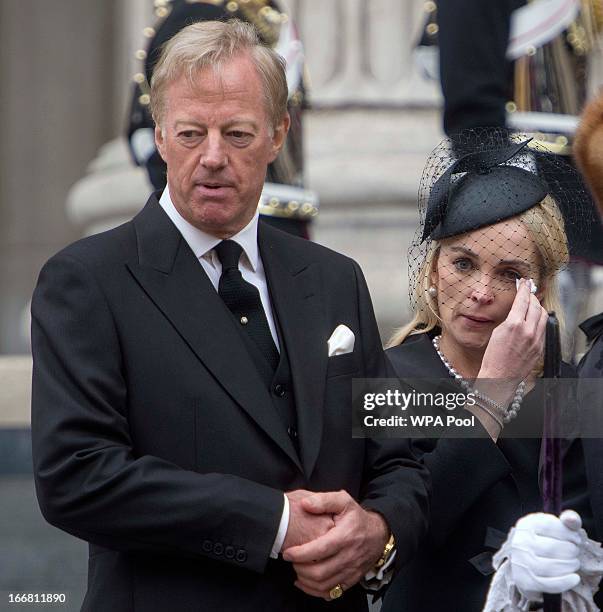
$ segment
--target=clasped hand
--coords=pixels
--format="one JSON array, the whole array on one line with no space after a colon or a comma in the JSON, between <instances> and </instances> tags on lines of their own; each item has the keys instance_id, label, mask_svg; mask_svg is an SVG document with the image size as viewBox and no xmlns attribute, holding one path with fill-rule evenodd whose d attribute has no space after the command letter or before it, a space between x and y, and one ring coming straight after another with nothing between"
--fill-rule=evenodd
<instances>
[{"instance_id":1,"label":"clasped hand","mask_svg":"<svg viewBox=\"0 0 603 612\"><path fill-rule=\"evenodd\" d=\"M329 600L329 591L338 583L344 591L360 581L379 559L389 536L389 531L384 519L377 513L365 510L346 491L318 493L302 490L286 493L290 506L289 524L283 547L283 558L292 563L297 575L295 585L307 594Z\"/></svg>"}]
</instances>

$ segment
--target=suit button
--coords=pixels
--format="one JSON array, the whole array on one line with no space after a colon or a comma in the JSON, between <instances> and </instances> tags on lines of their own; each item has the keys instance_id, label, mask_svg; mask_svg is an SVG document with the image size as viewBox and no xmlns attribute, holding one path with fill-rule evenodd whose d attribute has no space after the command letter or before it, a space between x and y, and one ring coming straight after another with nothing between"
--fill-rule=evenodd
<instances>
[{"instance_id":1,"label":"suit button","mask_svg":"<svg viewBox=\"0 0 603 612\"><path fill-rule=\"evenodd\" d=\"M214 554L218 556L222 555L223 551L224 552L224 545L218 542L214 544L213 549Z\"/></svg>"},{"instance_id":2,"label":"suit button","mask_svg":"<svg viewBox=\"0 0 603 612\"><path fill-rule=\"evenodd\" d=\"M275 395L278 397L282 397L286 394L286 390L285 386L280 384L276 384L273 390Z\"/></svg>"},{"instance_id":3,"label":"suit button","mask_svg":"<svg viewBox=\"0 0 603 612\"><path fill-rule=\"evenodd\" d=\"M298 434L297 430L295 427L291 426L289 428L288 426L287 432L289 436L292 440L297 440Z\"/></svg>"},{"instance_id":4,"label":"suit button","mask_svg":"<svg viewBox=\"0 0 603 612\"><path fill-rule=\"evenodd\" d=\"M247 554L245 550L241 549L239 549L236 554L236 561L240 563L244 563L247 559Z\"/></svg>"},{"instance_id":5,"label":"suit button","mask_svg":"<svg viewBox=\"0 0 603 612\"><path fill-rule=\"evenodd\" d=\"M213 548L213 543L209 540L204 540L202 544L202 548L203 552L209 553L212 552Z\"/></svg>"},{"instance_id":6,"label":"suit button","mask_svg":"<svg viewBox=\"0 0 603 612\"><path fill-rule=\"evenodd\" d=\"M235 556L235 550L233 546L226 546L224 551L224 555L227 559L232 560Z\"/></svg>"}]
</instances>

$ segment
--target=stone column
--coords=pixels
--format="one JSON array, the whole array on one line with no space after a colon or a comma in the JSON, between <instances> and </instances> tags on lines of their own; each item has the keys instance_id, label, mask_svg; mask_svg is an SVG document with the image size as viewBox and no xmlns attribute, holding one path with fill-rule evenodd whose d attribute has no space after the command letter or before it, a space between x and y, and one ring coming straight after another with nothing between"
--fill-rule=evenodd
<instances>
[{"instance_id":1,"label":"stone column","mask_svg":"<svg viewBox=\"0 0 603 612\"><path fill-rule=\"evenodd\" d=\"M438 98L437 87L424 81L417 73L412 58L414 43L420 28L422 16L422 3L413 0L320 0L289 0L291 9L299 25L306 50L312 81L312 100L316 106L338 106L356 104L380 107L389 106L406 107L410 105L433 105Z\"/></svg>"},{"instance_id":2,"label":"stone column","mask_svg":"<svg viewBox=\"0 0 603 612\"><path fill-rule=\"evenodd\" d=\"M99 148L94 159L89 165L86 172L72 187L67 197L67 213L73 224L81 228L83 234L87 235L108 229L132 217L142 206L152 187L144 170L135 166L132 162L125 138L133 84L133 75L142 70L142 60L136 55L147 47L156 19L154 0L116 0L116 34L113 52L113 83L111 91L117 111L113 117L115 137Z\"/></svg>"},{"instance_id":3,"label":"stone column","mask_svg":"<svg viewBox=\"0 0 603 612\"><path fill-rule=\"evenodd\" d=\"M65 197L69 188L80 176L100 145L111 137L114 102L110 92L112 88L115 2L111 0L90 0L41 2L37 0L3 0L0 4L0 102L1 109L0 170L0 342L0 353L20 353L29 351L28 340L22 331L22 317L43 261L62 246L79 236L80 232L69 223L65 209Z\"/></svg>"}]
</instances>

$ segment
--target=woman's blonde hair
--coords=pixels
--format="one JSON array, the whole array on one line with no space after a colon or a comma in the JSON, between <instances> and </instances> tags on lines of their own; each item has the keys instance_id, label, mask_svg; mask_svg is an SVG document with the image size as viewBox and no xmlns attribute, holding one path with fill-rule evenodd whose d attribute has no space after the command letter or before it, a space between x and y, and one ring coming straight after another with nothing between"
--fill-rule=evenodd
<instances>
[{"instance_id":1,"label":"woman's blonde hair","mask_svg":"<svg viewBox=\"0 0 603 612\"><path fill-rule=\"evenodd\" d=\"M568 244L562 215L554 199L548 194L541 202L512 219L516 219L525 226L539 253L542 263L540 284L543 288L541 304L549 313L554 310L562 326L563 319L560 307L556 277L556 273L568 264L569 258ZM439 326L441 322L438 311L437 300L431 297L428 291L435 273L441 243L433 240L429 245L425 259L412 289L416 310L412 320L395 332L388 343L388 348L402 343L409 335L428 332Z\"/></svg>"}]
</instances>

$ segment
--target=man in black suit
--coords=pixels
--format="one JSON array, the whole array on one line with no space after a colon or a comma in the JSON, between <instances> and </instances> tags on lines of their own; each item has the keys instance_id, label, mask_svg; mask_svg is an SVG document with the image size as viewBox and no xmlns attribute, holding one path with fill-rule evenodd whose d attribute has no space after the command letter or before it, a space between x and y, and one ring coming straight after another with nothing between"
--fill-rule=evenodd
<instances>
[{"instance_id":1,"label":"man in black suit","mask_svg":"<svg viewBox=\"0 0 603 612\"><path fill-rule=\"evenodd\" d=\"M427 477L403 442L351 439L351 377L383 376L384 359L368 292L358 264L345 257L257 222L257 204L268 164L278 153L288 130L286 79L280 58L259 43L252 26L235 21L198 23L185 28L168 43L152 77L152 100L157 146L168 167L168 189L151 197L142 211L128 224L69 246L44 265L32 302L34 367L32 425L36 488L46 520L90 543L89 582L83 609L101 612L308 610L366 610L366 597L356 583L393 559L398 566L410 557L426 525Z\"/></svg>"}]
</instances>

